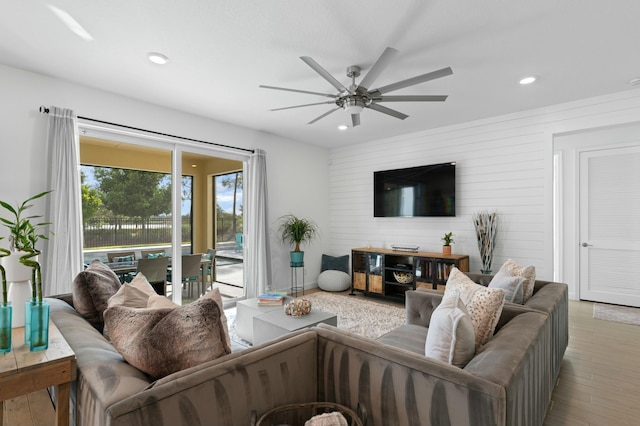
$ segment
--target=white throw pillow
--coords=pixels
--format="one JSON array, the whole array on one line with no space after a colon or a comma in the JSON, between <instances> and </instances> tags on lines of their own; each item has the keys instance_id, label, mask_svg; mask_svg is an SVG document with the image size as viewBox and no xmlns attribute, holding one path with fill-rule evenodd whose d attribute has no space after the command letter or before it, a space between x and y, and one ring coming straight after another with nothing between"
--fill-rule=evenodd
<instances>
[{"instance_id":1,"label":"white throw pillow","mask_svg":"<svg viewBox=\"0 0 640 426\"><path fill-rule=\"evenodd\" d=\"M425 346L425 356L443 361L461 368L465 366L473 356L475 352L475 334L472 320L457 291L444 296L440 304L433 312L431 318Z\"/></svg>"},{"instance_id":2,"label":"white throw pillow","mask_svg":"<svg viewBox=\"0 0 640 426\"><path fill-rule=\"evenodd\" d=\"M522 266L513 260L509 258L502 266L498 272L504 271L510 276L518 276L523 277L526 279L523 285L523 303L527 301L533 294L535 283L536 275L534 266Z\"/></svg>"},{"instance_id":3,"label":"white throw pillow","mask_svg":"<svg viewBox=\"0 0 640 426\"><path fill-rule=\"evenodd\" d=\"M454 267L450 274L446 285L445 296L457 290L471 317L473 323L476 343L476 351L488 341L493 335L503 308L505 297L505 293L503 289L497 288L489 288L475 283L466 275Z\"/></svg>"},{"instance_id":4,"label":"white throw pillow","mask_svg":"<svg viewBox=\"0 0 640 426\"><path fill-rule=\"evenodd\" d=\"M508 272L501 269L492 279L488 286L490 288L502 288L505 292L505 300L511 302L519 304L524 304L524 299L523 295L524 289L524 283L526 278L518 276L510 276Z\"/></svg>"}]
</instances>

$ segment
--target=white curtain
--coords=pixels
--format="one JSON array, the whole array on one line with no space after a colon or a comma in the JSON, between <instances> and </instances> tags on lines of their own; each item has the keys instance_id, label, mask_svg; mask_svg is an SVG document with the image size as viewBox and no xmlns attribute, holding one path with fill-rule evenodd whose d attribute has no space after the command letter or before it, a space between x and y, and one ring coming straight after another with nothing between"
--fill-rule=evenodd
<instances>
[{"instance_id":1,"label":"white curtain","mask_svg":"<svg viewBox=\"0 0 640 426\"><path fill-rule=\"evenodd\" d=\"M73 279L83 269L82 250L82 231L79 144L78 128L76 115L72 110L53 107L49 107L48 152L48 186L53 192L47 197L48 201L47 221L51 222L50 229L54 234L48 240L43 253L45 260L43 276L44 295L62 294L71 292Z\"/></svg>"},{"instance_id":2,"label":"white curtain","mask_svg":"<svg viewBox=\"0 0 640 426\"><path fill-rule=\"evenodd\" d=\"M257 149L249 159L246 178L247 206L247 212L245 238L246 298L256 297L270 288L271 275L269 241L269 229L267 223L267 180L265 151Z\"/></svg>"}]
</instances>

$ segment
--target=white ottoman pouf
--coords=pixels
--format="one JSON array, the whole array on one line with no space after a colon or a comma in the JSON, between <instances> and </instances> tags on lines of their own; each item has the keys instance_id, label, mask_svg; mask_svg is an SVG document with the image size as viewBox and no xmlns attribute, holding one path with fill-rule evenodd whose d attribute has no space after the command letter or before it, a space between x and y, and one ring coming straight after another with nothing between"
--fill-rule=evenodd
<instances>
[{"instance_id":1,"label":"white ottoman pouf","mask_svg":"<svg viewBox=\"0 0 640 426\"><path fill-rule=\"evenodd\" d=\"M346 273L341 271L333 270L325 270L319 275L318 280L318 287L325 291L345 291L351 287L351 280L350 275Z\"/></svg>"}]
</instances>

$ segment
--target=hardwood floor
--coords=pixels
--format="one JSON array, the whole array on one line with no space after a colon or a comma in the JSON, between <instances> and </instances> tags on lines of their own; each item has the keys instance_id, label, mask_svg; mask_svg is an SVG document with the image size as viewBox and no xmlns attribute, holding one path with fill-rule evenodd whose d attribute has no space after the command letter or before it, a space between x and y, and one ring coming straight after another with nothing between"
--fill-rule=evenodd
<instances>
[{"instance_id":1,"label":"hardwood floor","mask_svg":"<svg viewBox=\"0 0 640 426\"><path fill-rule=\"evenodd\" d=\"M640 424L640 326L593 319L593 302L569 301L570 339L559 377L545 421L543 426L609 426L636 425ZM23 397L8 401L5 410L5 424L15 426L54 425L54 414L46 390Z\"/></svg>"},{"instance_id":2,"label":"hardwood floor","mask_svg":"<svg viewBox=\"0 0 640 426\"><path fill-rule=\"evenodd\" d=\"M593 302L569 301L569 314L570 339L556 386L552 396L552 402L544 422L544 426L574 425L579 426L586 425L601 426L636 425L640 424L640 326L623 324L609 321L597 320L593 318Z\"/></svg>"}]
</instances>

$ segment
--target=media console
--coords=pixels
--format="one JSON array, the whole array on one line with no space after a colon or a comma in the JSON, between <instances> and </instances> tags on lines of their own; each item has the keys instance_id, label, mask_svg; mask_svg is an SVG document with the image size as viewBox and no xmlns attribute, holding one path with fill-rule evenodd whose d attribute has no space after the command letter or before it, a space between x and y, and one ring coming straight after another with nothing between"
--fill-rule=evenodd
<instances>
[{"instance_id":1,"label":"media console","mask_svg":"<svg viewBox=\"0 0 640 426\"><path fill-rule=\"evenodd\" d=\"M378 248L353 248L352 253L352 292L357 291L373 295L377 295L404 300L404 293L408 290L414 290L418 288L434 289L444 291L449 273L454 266L463 272L469 272L469 256L456 254L446 255L441 253L425 252L412 252Z\"/></svg>"}]
</instances>

